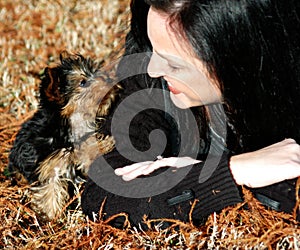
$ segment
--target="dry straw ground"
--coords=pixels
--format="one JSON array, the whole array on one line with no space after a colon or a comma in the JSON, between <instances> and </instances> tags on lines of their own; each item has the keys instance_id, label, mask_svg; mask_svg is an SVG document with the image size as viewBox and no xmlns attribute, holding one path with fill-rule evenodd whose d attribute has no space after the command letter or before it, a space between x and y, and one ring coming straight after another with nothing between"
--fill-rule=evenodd
<instances>
[{"instance_id":1,"label":"dry straw ground","mask_svg":"<svg viewBox=\"0 0 300 250\"><path fill-rule=\"evenodd\" d=\"M79 206L72 210L65 209L66 217L43 223L31 209L27 201L28 185L19 186L13 185L5 173L9 150L20 125L33 114L37 107L37 90L39 82L39 73L45 66L57 62L59 53L64 49L101 59L111 58L120 55L128 25L129 15L128 8L129 0L92 0L88 1L78 0L65 1L61 0L48 1L44 0L0 0L0 139L0 248L11 249L168 249L300 249L300 228L294 220L292 215L288 215L265 210L245 189L245 203L248 203L248 210L244 209L242 203L235 207L224 209L221 213L211 215L205 225L197 228L190 223L183 223L179 221L172 221L173 226L164 230L157 228L144 232L139 232L134 228L126 225L123 230L112 228L107 221L94 222L88 221L82 213ZM74 199L80 202L80 196ZM115 216L127 216L121 214Z\"/></svg>"}]
</instances>

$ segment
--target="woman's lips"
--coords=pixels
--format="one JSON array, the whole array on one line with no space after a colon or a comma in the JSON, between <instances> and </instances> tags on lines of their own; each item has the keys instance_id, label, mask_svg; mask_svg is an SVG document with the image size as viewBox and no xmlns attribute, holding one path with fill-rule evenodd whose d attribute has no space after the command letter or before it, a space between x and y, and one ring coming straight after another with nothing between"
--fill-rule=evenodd
<instances>
[{"instance_id":1,"label":"woman's lips","mask_svg":"<svg viewBox=\"0 0 300 250\"><path fill-rule=\"evenodd\" d=\"M171 92L175 95L182 93L181 92L175 88L168 82L167 84L170 91Z\"/></svg>"}]
</instances>

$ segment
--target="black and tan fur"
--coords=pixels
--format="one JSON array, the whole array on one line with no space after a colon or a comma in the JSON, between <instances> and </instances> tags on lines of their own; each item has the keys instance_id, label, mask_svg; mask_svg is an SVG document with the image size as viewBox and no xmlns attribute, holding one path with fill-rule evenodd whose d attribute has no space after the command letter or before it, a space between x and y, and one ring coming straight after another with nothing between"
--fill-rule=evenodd
<instances>
[{"instance_id":1,"label":"black and tan fur","mask_svg":"<svg viewBox=\"0 0 300 250\"><path fill-rule=\"evenodd\" d=\"M118 94L119 85L112 86L112 77L100 70L100 64L80 55L63 52L60 56L61 63L55 67L46 67L40 87L40 101L39 108L32 118L23 124L17 136L9 156L9 168L10 172L23 176L29 183L33 183L31 204L33 208L48 219L52 219L61 213L67 201L70 197L70 185L75 191L79 181L83 181L87 174L89 166L98 154L104 154L111 151L114 146L113 136L101 134L101 122L109 112L111 106Z\"/></svg>"}]
</instances>

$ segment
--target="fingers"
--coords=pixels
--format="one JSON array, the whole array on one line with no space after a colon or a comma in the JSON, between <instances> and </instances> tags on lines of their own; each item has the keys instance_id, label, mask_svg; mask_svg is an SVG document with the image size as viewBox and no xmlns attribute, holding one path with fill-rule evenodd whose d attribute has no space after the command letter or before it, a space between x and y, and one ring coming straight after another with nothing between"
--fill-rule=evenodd
<instances>
[{"instance_id":1,"label":"fingers","mask_svg":"<svg viewBox=\"0 0 300 250\"><path fill-rule=\"evenodd\" d=\"M115 170L115 174L121 176L124 181L130 181L142 175L147 175L160 168L166 166L163 164L158 164L159 161L147 161L145 162L141 162L137 163L121 168L119 168Z\"/></svg>"},{"instance_id":2,"label":"fingers","mask_svg":"<svg viewBox=\"0 0 300 250\"><path fill-rule=\"evenodd\" d=\"M166 167L166 166L161 164L157 164L157 162L152 162L152 163L144 165L137 169L127 174L122 176L123 180L125 181L129 181L134 179L138 177L143 175L147 175L162 167Z\"/></svg>"},{"instance_id":3,"label":"fingers","mask_svg":"<svg viewBox=\"0 0 300 250\"><path fill-rule=\"evenodd\" d=\"M115 169L115 174L119 176L128 174L133 171L135 171L140 168L146 165L148 165L154 161L146 161L144 162L140 162L130 165L120 168Z\"/></svg>"},{"instance_id":4,"label":"fingers","mask_svg":"<svg viewBox=\"0 0 300 250\"><path fill-rule=\"evenodd\" d=\"M168 158L163 158L159 159L156 161L149 161L137 163L121 168L116 169L115 172L116 175L121 176L124 181L129 181L134 179L142 175L147 175L162 167L174 167L179 168L198 163L201 161L197 160L196 160L189 157L172 157Z\"/></svg>"},{"instance_id":5,"label":"fingers","mask_svg":"<svg viewBox=\"0 0 300 250\"><path fill-rule=\"evenodd\" d=\"M121 176L124 181L129 181L134 179L138 177L143 175L147 175L162 167L166 167L166 165L160 160L156 161L149 161L138 163L133 164L122 168L119 168L115 170L115 174Z\"/></svg>"},{"instance_id":6,"label":"fingers","mask_svg":"<svg viewBox=\"0 0 300 250\"><path fill-rule=\"evenodd\" d=\"M179 168L184 167L198 163L202 162L199 160L194 159L189 157L171 157L169 158L165 158L160 161L167 166Z\"/></svg>"}]
</instances>

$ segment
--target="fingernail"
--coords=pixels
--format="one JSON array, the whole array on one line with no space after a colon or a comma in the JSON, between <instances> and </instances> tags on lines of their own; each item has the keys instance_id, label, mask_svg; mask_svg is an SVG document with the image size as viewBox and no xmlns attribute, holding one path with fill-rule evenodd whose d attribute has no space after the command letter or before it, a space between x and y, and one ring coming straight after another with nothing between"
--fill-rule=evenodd
<instances>
[{"instance_id":1,"label":"fingernail","mask_svg":"<svg viewBox=\"0 0 300 250\"><path fill-rule=\"evenodd\" d=\"M120 176L122 173L121 169L115 169L114 172L116 175Z\"/></svg>"},{"instance_id":2,"label":"fingernail","mask_svg":"<svg viewBox=\"0 0 300 250\"><path fill-rule=\"evenodd\" d=\"M129 181L133 179L132 178L125 176L124 176L121 178L125 181Z\"/></svg>"}]
</instances>

